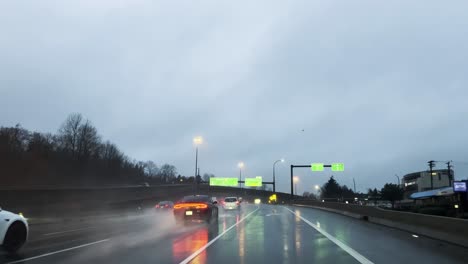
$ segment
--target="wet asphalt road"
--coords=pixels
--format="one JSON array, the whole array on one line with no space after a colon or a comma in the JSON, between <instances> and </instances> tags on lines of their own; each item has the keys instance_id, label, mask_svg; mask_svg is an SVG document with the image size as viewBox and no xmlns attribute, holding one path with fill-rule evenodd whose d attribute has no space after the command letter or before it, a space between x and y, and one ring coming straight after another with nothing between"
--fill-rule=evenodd
<instances>
[{"instance_id":1,"label":"wet asphalt road","mask_svg":"<svg viewBox=\"0 0 468 264\"><path fill-rule=\"evenodd\" d=\"M135 215L91 222L31 226L30 241L19 254L12 256L0 251L0 263L177 263L363 263L465 263L468 258L468 249L422 237L416 237L408 233L332 213L305 207L295 207L276 205L251 205L243 204L241 210L225 211L220 209L218 224L193 223L185 226L177 226L171 214L148 212L141 215Z\"/></svg>"}]
</instances>

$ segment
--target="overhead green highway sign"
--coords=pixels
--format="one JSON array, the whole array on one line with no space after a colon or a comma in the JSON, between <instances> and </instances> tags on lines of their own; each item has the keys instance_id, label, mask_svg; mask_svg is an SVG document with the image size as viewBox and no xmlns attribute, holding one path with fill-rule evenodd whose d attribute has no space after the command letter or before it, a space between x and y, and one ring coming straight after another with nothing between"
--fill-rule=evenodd
<instances>
[{"instance_id":1,"label":"overhead green highway sign","mask_svg":"<svg viewBox=\"0 0 468 264\"><path fill-rule=\"evenodd\" d=\"M332 163L332 171L344 171L344 163Z\"/></svg>"},{"instance_id":2,"label":"overhead green highway sign","mask_svg":"<svg viewBox=\"0 0 468 264\"><path fill-rule=\"evenodd\" d=\"M312 163L311 166L311 170L314 171L323 171L324 169L324 164L322 163Z\"/></svg>"},{"instance_id":3,"label":"overhead green highway sign","mask_svg":"<svg viewBox=\"0 0 468 264\"><path fill-rule=\"evenodd\" d=\"M222 186L233 187L237 187L238 185L238 178L221 178L213 177L211 178L210 179L210 186Z\"/></svg>"},{"instance_id":4,"label":"overhead green highway sign","mask_svg":"<svg viewBox=\"0 0 468 264\"><path fill-rule=\"evenodd\" d=\"M245 186L248 187L261 187L262 185L262 177L260 176L255 177L257 178L246 178L245 181Z\"/></svg>"}]
</instances>

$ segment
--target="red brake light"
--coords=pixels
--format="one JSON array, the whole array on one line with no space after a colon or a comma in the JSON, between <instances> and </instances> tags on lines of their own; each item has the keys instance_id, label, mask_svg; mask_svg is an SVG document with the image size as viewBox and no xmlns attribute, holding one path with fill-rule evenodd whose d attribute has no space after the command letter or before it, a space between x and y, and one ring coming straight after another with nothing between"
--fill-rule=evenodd
<instances>
[{"instance_id":1,"label":"red brake light","mask_svg":"<svg viewBox=\"0 0 468 264\"><path fill-rule=\"evenodd\" d=\"M160 207L159 204L155 206L155 208L159 208Z\"/></svg>"},{"instance_id":2,"label":"red brake light","mask_svg":"<svg viewBox=\"0 0 468 264\"><path fill-rule=\"evenodd\" d=\"M166 208L169 207L167 204L165 206Z\"/></svg>"},{"instance_id":3,"label":"red brake light","mask_svg":"<svg viewBox=\"0 0 468 264\"><path fill-rule=\"evenodd\" d=\"M188 208L195 207L197 209L204 209L208 208L208 205L203 203L179 203L181 204L176 204L174 207L174 209Z\"/></svg>"}]
</instances>

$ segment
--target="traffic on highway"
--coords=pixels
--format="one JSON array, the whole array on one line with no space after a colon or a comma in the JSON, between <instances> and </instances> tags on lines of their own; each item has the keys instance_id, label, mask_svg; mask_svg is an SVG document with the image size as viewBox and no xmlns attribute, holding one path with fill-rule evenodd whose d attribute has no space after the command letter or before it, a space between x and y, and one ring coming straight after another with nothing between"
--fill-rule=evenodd
<instances>
[{"instance_id":1,"label":"traffic on highway","mask_svg":"<svg viewBox=\"0 0 468 264\"><path fill-rule=\"evenodd\" d=\"M221 206L214 204L215 213L198 214L196 218L194 214L210 204L209 196L187 196L174 204L173 214L158 214L151 210L139 215L123 215L106 219L95 219L82 222L35 225L31 227L28 243L16 254L2 253L0 259L1 263L411 263L415 261L426 263L465 263L468 253L465 248L394 229L381 226L345 216L304 206L260 204L245 201L239 206L239 210L225 209ZM178 217L184 217L184 222L177 222ZM217 218L209 221L206 215Z\"/></svg>"}]
</instances>

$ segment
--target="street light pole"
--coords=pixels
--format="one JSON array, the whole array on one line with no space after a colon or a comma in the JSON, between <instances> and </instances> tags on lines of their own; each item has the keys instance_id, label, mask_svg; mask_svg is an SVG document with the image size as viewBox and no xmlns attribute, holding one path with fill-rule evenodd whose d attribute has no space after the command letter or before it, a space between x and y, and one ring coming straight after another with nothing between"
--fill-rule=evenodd
<instances>
[{"instance_id":1,"label":"street light pole","mask_svg":"<svg viewBox=\"0 0 468 264\"><path fill-rule=\"evenodd\" d=\"M353 178L354 192L355 194L356 192L356 186L355 179Z\"/></svg>"},{"instance_id":2,"label":"street light pole","mask_svg":"<svg viewBox=\"0 0 468 264\"><path fill-rule=\"evenodd\" d=\"M398 181L398 186L400 186L400 179L398 175L396 174L394 175L397 177Z\"/></svg>"},{"instance_id":3,"label":"street light pole","mask_svg":"<svg viewBox=\"0 0 468 264\"><path fill-rule=\"evenodd\" d=\"M198 168L198 146L196 146L196 156L195 167L194 182L195 187L196 185L197 174Z\"/></svg>"},{"instance_id":4,"label":"street light pole","mask_svg":"<svg viewBox=\"0 0 468 264\"><path fill-rule=\"evenodd\" d=\"M284 162L284 159L280 159L282 160L278 160L273 163L273 192L276 192L276 187L275 189L276 184L275 179L275 165L279 162Z\"/></svg>"},{"instance_id":5,"label":"street light pole","mask_svg":"<svg viewBox=\"0 0 468 264\"><path fill-rule=\"evenodd\" d=\"M238 166L239 168L239 183L241 190L242 188L242 182L241 184L242 178L242 168L244 167L244 163L243 162L239 162Z\"/></svg>"},{"instance_id":6,"label":"street light pole","mask_svg":"<svg viewBox=\"0 0 468 264\"><path fill-rule=\"evenodd\" d=\"M239 173L239 181L243 180L242 179L241 175L242 171L242 168L240 168ZM240 187L242 190L242 184L240 181Z\"/></svg>"},{"instance_id":7,"label":"street light pole","mask_svg":"<svg viewBox=\"0 0 468 264\"><path fill-rule=\"evenodd\" d=\"M194 182L194 186L198 186L197 178L198 170L198 145L202 143L203 140L202 137L198 136L194 138L193 141L196 147L196 154L195 167Z\"/></svg>"}]
</instances>

